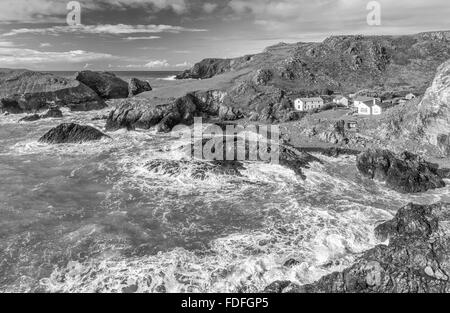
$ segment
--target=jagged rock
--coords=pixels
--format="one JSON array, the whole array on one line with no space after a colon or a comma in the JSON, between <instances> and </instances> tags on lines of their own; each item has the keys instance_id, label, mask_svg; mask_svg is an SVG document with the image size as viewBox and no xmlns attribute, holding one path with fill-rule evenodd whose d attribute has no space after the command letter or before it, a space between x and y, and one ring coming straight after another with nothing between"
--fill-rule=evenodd
<instances>
[{"instance_id":1,"label":"jagged rock","mask_svg":"<svg viewBox=\"0 0 450 313\"><path fill-rule=\"evenodd\" d=\"M444 155L450 155L450 144L449 140L450 132L450 59L439 67L435 78L431 86L427 91L423 99L418 108L419 112L418 121L419 121L419 125L427 140L432 144L439 147L441 151Z\"/></svg>"},{"instance_id":2,"label":"jagged rock","mask_svg":"<svg viewBox=\"0 0 450 313\"><path fill-rule=\"evenodd\" d=\"M63 114L61 110L57 107L51 107L48 111L41 115L40 117L45 119L46 118L62 118L63 116Z\"/></svg>"},{"instance_id":3,"label":"jagged rock","mask_svg":"<svg viewBox=\"0 0 450 313\"><path fill-rule=\"evenodd\" d=\"M92 121L107 120L109 116L108 114L102 114L104 115L99 115L95 116L91 119Z\"/></svg>"},{"instance_id":4,"label":"jagged rock","mask_svg":"<svg viewBox=\"0 0 450 313\"><path fill-rule=\"evenodd\" d=\"M169 176L176 176L183 172L183 175L188 175L194 179L201 180L205 180L210 175L238 176L238 177L242 176L241 171L245 169L241 162L233 161L229 162L225 161L213 161L183 160L179 161L165 160L153 160L146 165L146 166L149 171Z\"/></svg>"},{"instance_id":5,"label":"jagged rock","mask_svg":"<svg viewBox=\"0 0 450 313\"><path fill-rule=\"evenodd\" d=\"M387 150L368 150L357 157L357 167L360 173L365 177L383 182L390 188L403 193L411 193L424 192L430 189L440 188L445 187L445 183L439 173L437 165L426 162L418 156L408 152L405 152L398 156Z\"/></svg>"},{"instance_id":6,"label":"jagged rock","mask_svg":"<svg viewBox=\"0 0 450 313\"><path fill-rule=\"evenodd\" d=\"M36 121L41 119L52 118L59 118L63 117L63 115L60 109L56 107L52 107L43 114L39 115L40 114L35 114L29 115L19 120L19 122L29 122Z\"/></svg>"},{"instance_id":7,"label":"jagged rock","mask_svg":"<svg viewBox=\"0 0 450 313\"><path fill-rule=\"evenodd\" d=\"M260 69L258 70L257 70L255 75L253 78L253 82L257 85L265 85L272 79L273 75L273 73L268 69Z\"/></svg>"},{"instance_id":8,"label":"jagged rock","mask_svg":"<svg viewBox=\"0 0 450 313\"><path fill-rule=\"evenodd\" d=\"M28 115L20 119L19 122L31 122L36 121L41 119L41 116L38 114L31 114L33 115Z\"/></svg>"},{"instance_id":9,"label":"jagged rock","mask_svg":"<svg viewBox=\"0 0 450 313\"><path fill-rule=\"evenodd\" d=\"M192 124L194 116L202 114L197 111L198 105L198 99L191 94L174 100L170 100L151 99L153 100L135 98L122 101L109 115L106 126L106 130L116 130L120 128L126 128L130 130L137 128L146 129L157 126L159 131L165 132L169 131L178 124L184 124L188 125Z\"/></svg>"},{"instance_id":10,"label":"jagged rock","mask_svg":"<svg viewBox=\"0 0 450 313\"><path fill-rule=\"evenodd\" d=\"M128 84L114 74L109 72L103 72L83 71L76 74L76 79L92 89L103 99L113 99L128 98Z\"/></svg>"},{"instance_id":11,"label":"jagged rock","mask_svg":"<svg viewBox=\"0 0 450 313\"><path fill-rule=\"evenodd\" d=\"M147 91L152 91L152 89L149 82L140 80L136 78L131 78L129 84L128 88L129 90L129 97L131 97Z\"/></svg>"},{"instance_id":12,"label":"jagged rock","mask_svg":"<svg viewBox=\"0 0 450 313\"><path fill-rule=\"evenodd\" d=\"M4 99L0 99L0 112L2 112L10 114L17 114L22 113L24 112L24 108L20 106L18 100L10 98L2 98Z\"/></svg>"},{"instance_id":13,"label":"jagged rock","mask_svg":"<svg viewBox=\"0 0 450 313\"><path fill-rule=\"evenodd\" d=\"M286 280L287 281L276 281L267 286L264 290L265 293L280 293L285 292L285 289L292 284L291 282Z\"/></svg>"},{"instance_id":14,"label":"jagged rock","mask_svg":"<svg viewBox=\"0 0 450 313\"><path fill-rule=\"evenodd\" d=\"M188 157L192 157L199 158L206 161L218 161L222 162L222 166L229 163L234 165L234 162L246 161L275 163L290 169L303 179L307 179L303 173L302 169L307 168L313 162L323 163L320 160L307 152L295 148L287 144L277 142L274 137L273 142L267 142L262 145L260 139L258 141L246 140L242 148L239 143L238 135L231 139L226 136L219 136L217 135L211 138L205 138L187 146L182 148Z\"/></svg>"},{"instance_id":15,"label":"jagged rock","mask_svg":"<svg viewBox=\"0 0 450 313\"><path fill-rule=\"evenodd\" d=\"M123 100L110 114L107 121L106 128L109 130L116 130L120 128L125 128L132 130L136 128L147 129L154 127L160 132L167 132L171 131L173 127L179 124L190 125L193 123L195 117L211 116L218 117L223 120L234 120L242 117L243 115L240 110L234 108L223 106L218 107L214 104L210 105L201 101L194 93L190 93L177 99L148 99L136 98Z\"/></svg>"},{"instance_id":16,"label":"jagged rock","mask_svg":"<svg viewBox=\"0 0 450 313\"><path fill-rule=\"evenodd\" d=\"M289 259L285 262L284 262L283 266L286 267L293 267L301 263L299 262L301 261L299 261L295 259Z\"/></svg>"},{"instance_id":17,"label":"jagged rock","mask_svg":"<svg viewBox=\"0 0 450 313\"><path fill-rule=\"evenodd\" d=\"M228 121L233 121L244 117L244 116L243 112L239 109L237 108L229 107L222 105L219 109L219 117L221 120Z\"/></svg>"},{"instance_id":18,"label":"jagged rock","mask_svg":"<svg viewBox=\"0 0 450 313\"><path fill-rule=\"evenodd\" d=\"M43 73L24 70L2 70L0 73L0 111L14 113L35 112L49 107L53 105L64 106L68 107L72 110L94 110L103 108L106 106L103 100L91 89L78 81L60 77L47 73Z\"/></svg>"},{"instance_id":19,"label":"jagged rock","mask_svg":"<svg viewBox=\"0 0 450 313\"><path fill-rule=\"evenodd\" d=\"M216 75L224 73L242 65L251 60L252 56L246 56L235 59L217 59L211 58L205 59L200 62L195 64L192 68L183 72L183 73L176 76L177 79L205 79L210 78Z\"/></svg>"},{"instance_id":20,"label":"jagged rock","mask_svg":"<svg viewBox=\"0 0 450 313\"><path fill-rule=\"evenodd\" d=\"M73 143L82 143L88 141L93 141L102 139L104 137L109 137L97 129L90 126L85 126L72 123L64 123L50 130L39 139L39 142L52 144Z\"/></svg>"},{"instance_id":21,"label":"jagged rock","mask_svg":"<svg viewBox=\"0 0 450 313\"><path fill-rule=\"evenodd\" d=\"M409 204L398 211L395 218L376 227L375 232L377 237L381 240L389 239L389 245L379 245L363 254L353 265L341 272L336 272L322 278L317 282L309 285L299 286L290 282L275 282L266 288L266 292L327 293L448 293L450 289L449 273L450 269L450 240L448 228L450 220L450 203L423 205Z\"/></svg>"}]
</instances>

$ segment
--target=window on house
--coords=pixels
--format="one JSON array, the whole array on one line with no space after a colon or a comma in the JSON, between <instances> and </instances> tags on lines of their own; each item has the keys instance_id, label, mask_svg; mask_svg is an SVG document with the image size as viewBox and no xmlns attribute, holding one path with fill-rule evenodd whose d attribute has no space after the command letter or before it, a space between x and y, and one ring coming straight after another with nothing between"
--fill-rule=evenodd
<instances>
[{"instance_id":1,"label":"window on house","mask_svg":"<svg viewBox=\"0 0 450 313\"><path fill-rule=\"evenodd\" d=\"M369 112L368 108L360 108L360 112L364 114L370 113Z\"/></svg>"}]
</instances>

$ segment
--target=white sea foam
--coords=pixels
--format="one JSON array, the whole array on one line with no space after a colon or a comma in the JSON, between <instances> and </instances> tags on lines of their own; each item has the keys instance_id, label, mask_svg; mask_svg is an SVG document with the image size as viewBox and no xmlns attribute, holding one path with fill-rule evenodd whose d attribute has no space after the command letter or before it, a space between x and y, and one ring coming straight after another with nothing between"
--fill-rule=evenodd
<instances>
[{"instance_id":1,"label":"white sea foam","mask_svg":"<svg viewBox=\"0 0 450 313\"><path fill-rule=\"evenodd\" d=\"M402 195L388 189L381 184L361 179L358 175L354 157L329 158L317 155L324 163L313 162L303 173L308 177L304 181L291 170L280 165L245 162L240 177L212 172L199 179L193 177L197 164L188 161L181 147L189 143L186 139L144 131L132 132L121 130L107 134L112 138L79 145L45 145L25 137L1 153L32 160L37 157L54 160L59 167L72 162L68 179L90 176L93 171L105 172L104 181L112 187L105 192L104 199L96 212L97 218L90 224L86 221L57 240L54 245L68 249L65 253L70 254L72 246L94 243L95 248L87 261L71 261L65 266L56 267L50 276L39 280L45 291L62 292L118 292L130 290L141 292L257 292L275 280L290 280L299 284L311 283L324 275L347 267L359 254L377 244L372 229L382 221L390 219L398 208L409 202L430 203L440 200L450 201L450 187L415 195ZM129 232L120 233L129 229L146 243L155 243L158 253L128 254L123 251L136 249ZM61 122L55 120L28 124L34 138ZM162 160L179 167L174 171L165 171L163 162L159 170L151 170L148 165L155 160ZM86 121L90 114L68 112L63 121ZM10 290L24 290L34 282L23 275ZM165 246L174 237L187 246ZM291 259L298 261L293 267L284 266L285 261ZM153 238L152 225L158 225L158 239ZM35 184L35 193L46 187L46 183ZM104 122L96 121L90 124L102 130ZM189 245L202 240L202 250ZM53 208L46 215L57 209Z\"/></svg>"}]
</instances>

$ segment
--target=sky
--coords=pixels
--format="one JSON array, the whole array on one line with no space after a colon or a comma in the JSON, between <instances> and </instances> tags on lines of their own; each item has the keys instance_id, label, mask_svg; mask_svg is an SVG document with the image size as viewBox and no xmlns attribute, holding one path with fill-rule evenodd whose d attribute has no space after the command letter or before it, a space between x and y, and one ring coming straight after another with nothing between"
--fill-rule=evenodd
<instances>
[{"instance_id":1,"label":"sky","mask_svg":"<svg viewBox=\"0 0 450 313\"><path fill-rule=\"evenodd\" d=\"M98 70L184 70L204 58L228 58L261 52L265 47L281 42L320 41L332 35L351 34L381 35L386 34L398 35L438 30L450 30L450 0L381 0L377 1L355 0L80 0L76 3L60 0L0 0L0 68L26 68L34 70L79 70L83 69ZM368 23L368 14L372 22Z\"/></svg>"}]
</instances>

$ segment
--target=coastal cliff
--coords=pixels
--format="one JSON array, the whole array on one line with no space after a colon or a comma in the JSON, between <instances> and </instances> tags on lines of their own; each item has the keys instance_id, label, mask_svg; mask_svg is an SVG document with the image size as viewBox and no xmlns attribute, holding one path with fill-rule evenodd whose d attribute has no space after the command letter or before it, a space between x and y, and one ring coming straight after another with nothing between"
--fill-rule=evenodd
<instances>
[{"instance_id":1,"label":"coastal cliff","mask_svg":"<svg viewBox=\"0 0 450 313\"><path fill-rule=\"evenodd\" d=\"M261 84L267 84L287 90L298 90L321 91L327 89L335 91L351 91L368 88L376 89L380 88L391 89L409 85L417 89L424 88L431 80L437 67L443 62L450 58L450 31L401 36L364 36L360 35L344 36L332 36L319 43L279 44L268 48L262 53L234 59L206 59L194 65L192 69L186 71L176 78L181 79L189 78L200 79L205 79L228 72L234 72L238 73L243 70L247 71L246 80L253 80Z\"/></svg>"}]
</instances>

